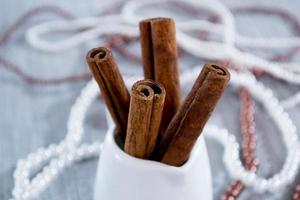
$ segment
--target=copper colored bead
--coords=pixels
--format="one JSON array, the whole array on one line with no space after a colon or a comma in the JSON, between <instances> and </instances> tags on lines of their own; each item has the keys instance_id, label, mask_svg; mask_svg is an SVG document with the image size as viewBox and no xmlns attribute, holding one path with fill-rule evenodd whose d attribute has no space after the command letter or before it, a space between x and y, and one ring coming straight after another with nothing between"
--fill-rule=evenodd
<instances>
[{"instance_id":1,"label":"copper colored bead","mask_svg":"<svg viewBox=\"0 0 300 200\"><path fill-rule=\"evenodd\" d=\"M255 166L251 166L248 168L250 169L248 170L253 172L257 171L257 167Z\"/></svg>"},{"instance_id":2,"label":"copper colored bead","mask_svg":"<svg viewBox=\"0 0 300 200\"><path fill-rule=\"evenodd\" d=\"M243 153L242 154L244 158L253 156L253 152L248 150L247 148L243 148L242 151L243 149Z\"/></svg>"},{"instance_id":3,"label":"copper colored bead","mask_svg":"<svg viewBox=\"0 0 300 200\"><path fill-rule=\"evenodd\" d=\"M239 190L244 189L244 187L243 183L239 181L237 185L237 188L241 189Z\"/></svg>"},{"instance_id":4,"label":"copper colored bead","mask_svg":"<svg viewBox=\"0 0 300 200\"><path fill-rule=\"evenodd\" d=\"M221 200L227 200L227 196L225 195L224 194L221 198Z\"/></svg>"},{"instance_id":5,"label":"copper colored bead","mask_svg":"<svg viewBox=\"0 0 300 200\"><path fill-rule=\"evenodd\" d=\"M253 68L252 71L255 76L260 76L264 74L265 73L264 70L257 68Z\"/></svg>"},{"instance_id":6,"label":"copper colored bead","mask_svg":"<svg viewBox=\"0 0 300 200\"><path fill-rule=\"evenodd\" d=\"M234 200L237 199L233 196L229 196L227 200Z\"/></svg>"},{"instance_id":7,"label":"copper colored bead","mask_svg":"<svg viewBox=\"0 0 300 200\"><path fill-rule=\"evenodd\" d=\"M243 151L244 149L247 150L248 148L248 144L243 143L242 146Z\"/></svg>"},{"instance_id":8,"label":"copper colored bead","mask_svg":"<svg viewBox=\"0 0 300 200\"><path fill-rule=\"evenodd\" d=\"M240 117L241 128L242 142L242 154L244 161L246 169L250 171L256 171L257 169L258 161L255 157L256 151L256 137L255 133L254 110L254 105L251 97L249 93L246 88L241 88L239 93L241 102ZM239 181L235 181L230 185L226 191L225 196L221 199L226 200L235 200L240 195L244 188L244 185Z\"/></svg>"},{"instance_id":9,"label":"copper colored bead","mask_svg":"<svg viewBox=\"0 0 300 200\"><path fill-rule=\"evenodd\" d=\"M254 126L250 126L248 129L251 134L254 134L255 130L255 127ZM252 120L253 120L253 119L252 118Z\"/></svg>"},{"instance_id":10,"label":"copper colored bead","mask_svg":"<svg viewBox=\"0 0 300 200\"><path fill-rule=\"evenodd\" d=\"M245 163L251 164L253 160L253 158L252 157L248 157L245 159Z\"/></svg>"},{"instance_id":11,"label":"copper colored bead","mask_svg":"<svg viewBox=\"0 0 300 200\"><path fill-rule=\"evenodd\" d=\"M254 120L254 116L251 114L253 113L249 114L249 110L248 109L247 119L253 121ZM250 110L250 112L251 112L251 111Z\"/></svg>"},{"instance_id":12,"label":"copper colored bead","mask_svg":"<svg viewBox=\"0 0 300 200\"><path fill-rule=\"evenodd\" d=\"M236 189L232 191L232 195L235 197L239 196L239 195L241 191L240 189Z\"/></svg>"},{"instance_id":13,"label":"copper colored bead","mask_svg":"<svg viewBox=\"0 0 300 200\"><path fill-rule=\"evenodd\" d=\"M258 159L254 159L253 162L254 165L257 166L259 165L259 160Z\"/></svg>"},{"instance_id":14,"label":"copper colored bead","mask_svg":"<svg viewBox=\"0 0 300 200\"><path fill-rule=\"evenodd\" d=\"M235 183L231 184L228 188L226 192L227 194L231 194L231 192L234 188L234 184Z\"/></svg>"},{"instance_id":15,"label":"copper colored bead","mask_svg":"<svg viewBox=\"0 0 300 200\"><path fill-rule=\"evenodd\" d=\"M251 141L248 145L248 148L251 149L255 149L256 147L256 142Z\"/></svg>"}]
</instances>

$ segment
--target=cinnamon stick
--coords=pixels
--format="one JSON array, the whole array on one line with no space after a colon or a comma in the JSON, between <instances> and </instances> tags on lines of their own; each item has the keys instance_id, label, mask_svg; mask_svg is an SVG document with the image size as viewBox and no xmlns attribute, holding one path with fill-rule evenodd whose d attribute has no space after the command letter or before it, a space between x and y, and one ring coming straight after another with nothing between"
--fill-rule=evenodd
<instances>
[{"instance_id":1,"label":"cinnamon stick","mask_svg":"<svg viewBox=\"0 0 300 200\"><path fill-rule=\"evenodd\" d=\"M129 113L128 120L128 125L124 149L127 153L133 156L140 158L150 158L154 149L159 131L163 108L166 93L164 87L158 83L151 80L143 80L135 83L132 88Z\"/></svg>"},{"instance_id":2,"label":"cinnamon stick","mask_svg":"<svg viewBox=\"0 0 300 200\"><path fill-rule=\"evenodd\" d=\"M103 97L109 111L115 124L116 128L121 135L121 138L125 141L126 132L129 107L130 100L130 96L119 70L111 51L108 48L102 47L91 49L87 54L86 59L91 71L99 86Z\"/></svg>"},{"instance_id":3,"label":"cinnamon stick","mask_svg":"<svg viewBox=\"0 0 300 200\"><path fill-rule=\"evenodd\" d=\"M146 79L151 79L156 81L160 83L165 87L166 93L166 98L163 112L163 116L161 124L162 133L164 132L172 118L180 106L181 96L180 86L179 82L178 59L176 40L176 34L175 23L172 19L168 18L153 18L144 20L139 23L141 43L143 65L144 69L144 75Z\"/></svg>"},{"instance_id":4,"label":"cinnamon stick","mask_svg":"<svg viewBox=\"0 0 300 200\"><path fill-rule=\"evenodd\" d=\"M183 104L170 123L166 131L165 136L159 145L160 155L163 155L161 162L175 166L180 166L186 162L194 145L201 133L205 125L209 118L228 83L230 78L230 74L225 68L212 64L206 64L197 79L192 89L186 98Z\"/></svg>"},{"instance_id":5,"label":"cinnamon stick","mask_svg":"<svg viewBox=\"0 0 300 200\"><path fill-rule=\"evenodd\" d=\"M160 140L158 145L157 152L157 156L156 154L157 159L161 159L163 155L166 151L173 137L176 133L179 126L180 125L179 120L182 120L184 117L193 100L198 90L201 86L205 79L205 78L210 70L210 68L208 64L206 64L202 69L200 74L194 84L189 94L185 99L179 110L174 117L173 121L169 124L168 128L165 133ZM174 121L175 119L176 117L176 121Z\"/></svg>"}]
</instances>

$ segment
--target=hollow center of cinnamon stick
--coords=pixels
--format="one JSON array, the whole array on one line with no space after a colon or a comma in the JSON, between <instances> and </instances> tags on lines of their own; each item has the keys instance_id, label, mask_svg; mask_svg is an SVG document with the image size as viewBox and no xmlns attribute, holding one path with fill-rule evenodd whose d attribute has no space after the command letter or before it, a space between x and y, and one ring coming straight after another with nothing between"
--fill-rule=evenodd
<instances>
[{"instance_id":1,"label":"hollow center of cinnamon stick","mask_svg":"<svg viewBox=\"0 0 300 200\"><path fill-rule=\"evenodd\" d=\"M91 58L95 58L95 56L101 51L97 49L94 51L90 52L90 56Z\"/></svg>"},{"instance_id":2,"label":"hollow center of cinnamon stick","mask_svg":"<svg viewBox=\"0 0 300 200\"><path fill-rule=\"evenodd\" d=\"M141 90L141 94L142 92L144 96L149 96L150 93L148 89L146 88L142 88Z\"/></svg>"},{"instance_id":3,"label":"hollow center of cinnamon stick","mask_svg":"<svg viewBox=\"0 0 300 200\"><path fill-rule=\"evenodd\" d=\"M226 75L226 71L222 68L216 65L211 65L211 67L215 69L216 72L220 75Z\"/></svg>"},{"instance_id":4,"label":"hollow center of cinnamon stick","mask_svg":"<svg viewBox=\"0 0 300 200\"><path fill-rule=\"evenodd\" d=\"M156 94L160 95L162 92L161 86L154 82L149 80L145 80L144 79L143 84L148 86L153 90L154 94Z\"/></svg>"},{"instance_id":5,"label":"hollow center of cinnamon stick","mask_svg":"<svg viewBox=\"0 0 300 200\"><path fill-rule=\"evenodd\" d=\"M161 88L158 86L154 84L152 84L151 87L154 92L154 94L161 94L162 92Z\"/></svg>"},{"instance_id":6,"label":"hollow center of cinnamon stick","mask_svg":"<svg viewBox=\"0 0 300 200\"><path fill-rule=\"evenodd\" d=\"M99 48L99 49L94 50L96 51L92 51L89 57L94 58L97 56L99 59L102 59L106 57L107 53L105 50L106 49L104 49Z\"/></svg>"},{"instance_id":7,"label":"hollow center of cinnamon stick","mask_svg":"<svg viewBox=\"0 0 300 200\"><path fill-rule=\"evenodd\" d=\"M101 59L105 58L106 54L107 53L103 50L100 50L98 54L97 54L99 59Z\"/></svg>"}]
</instances>

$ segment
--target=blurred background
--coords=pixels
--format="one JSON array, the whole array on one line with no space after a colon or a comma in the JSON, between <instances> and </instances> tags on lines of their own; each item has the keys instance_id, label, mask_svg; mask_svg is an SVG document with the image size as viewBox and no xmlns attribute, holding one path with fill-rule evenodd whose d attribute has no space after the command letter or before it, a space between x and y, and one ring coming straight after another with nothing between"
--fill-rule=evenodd
<instances>
[{"instance_id":1,"label":"blurred background","mask_svg":"<svg viewBox=\"0 0 300 200\"><path fill-rule=\"evenodd\" d=\"M26 41L25 34L29 28L42 23L54 20L68 20L89 17L95 17L112 13L118 14L127 1L93 0L89 1L75 0L54 1L36 0L21 1L13 0L2 0L0 8L0 146L0 199L9 199L14 185L13 173L18 159L24 158L30 153L35 151L40 147L46 147L52 143L57 143L65 137L70 109L81 90L91 78L85 59L85 55L90 48L106 45L112 49L123 75L142 75L142 67L140 59L139 38L125 35L109 34L93 39L59 52L48 52L34 47ZM300 33L300 1L286 0L246 0L242 1L234 0L220 0L234 15L237 32L242 35L261 38L276 37L297 37ZM278 129L260 103L254 103L254 114L256 142L255 148L256 156L259 161L258 174L265 177L269 177L278 172L282 167L286 154ZM77 163L63 171L37 199L91 200L93 196L93 186L97 163L97 158ZM226 128L237 137L241 145L244 141L241 132L241 92L239 88L229 86L222 98L210 122ZM207 141L213 177L214 199L221 199L224 195L233 181L228 174L222 161L222 146L212 140ZM137 12L150 17L165 15L173 17L177 21L198 18L208 18L208 12L189 6L183 2L179 4L163 3L159 6L151 6L145 7ZM99 97L89 110L85 123L85 131L84 142L102 141L106 130L106 123L103 103ZM273 91L279 100L283 100L300 91L299 85L289 83L273 77L267 73L256 73L257 78ZM259 194L247 187L237 199L242 200L255 200L259 199L274 200L292 199L297 184L300 184L300 173L294 182L280 192ZM264 58L287 62L300 62L297 52L297 48L257 49L241 47L241 50L251 52ZM196 65L201 65L208 61L194 56L180 48L180 71L190 69ZM76 31L57 31L48 33L42 36L44 40L53 41L63 40L76 33ZM300 108L298 104L286 110L299 130L300 124ZM193 83L182 85L183 90L186 95ZM210 37L200 31L196 37ZM229 67L231 62L225 62ZM225 60L216 60L223 63Z\"/></svg>"}]
</instances>

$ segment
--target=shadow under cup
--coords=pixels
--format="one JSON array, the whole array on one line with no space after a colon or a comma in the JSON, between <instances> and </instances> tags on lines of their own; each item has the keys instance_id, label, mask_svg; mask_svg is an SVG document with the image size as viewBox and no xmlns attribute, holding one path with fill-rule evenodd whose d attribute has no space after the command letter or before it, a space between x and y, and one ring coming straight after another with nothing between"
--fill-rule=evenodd
<instances>
[{"instance_id":1,"label":"shadow under cup","mask_svg":"<svg viewBox=\"0 0 300 200\"><path fill-rule=\"evenodd\" d=\"M177 200L212 200L212 184L210 168L208 156L204 138L201 134L192 152L188 161L183 165L179 167L170 166L156 161L146 160L133 157L124 152L117 143L119 143L115 135L114 127L111 125L107 132L106 138L103 144L102 152L99 159L94 191L94 200L164 200L168 199Z\"/></svg>"}]
</instances>

